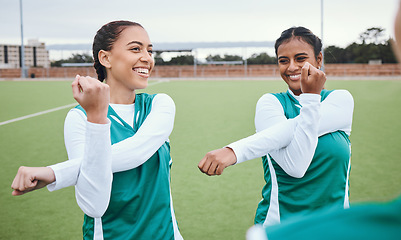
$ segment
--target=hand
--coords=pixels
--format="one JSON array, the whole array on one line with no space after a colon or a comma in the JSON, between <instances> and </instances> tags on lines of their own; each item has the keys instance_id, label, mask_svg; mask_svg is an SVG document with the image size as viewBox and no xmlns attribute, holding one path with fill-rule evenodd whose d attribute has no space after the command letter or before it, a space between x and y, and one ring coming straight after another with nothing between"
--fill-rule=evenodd
<instances>
[{"instance_id":1,"label":"hand","mask_svg":"<svg viewBox=\"0 0 401 240\"><path fill-rule=\"evenodd\" d=\"M104 124L108 122L107 117L107 113L110 100L110 90L108 85L103 83L98 80L88 76L84 77L77 75L75 79L72 84L72 88L74 99L85 109L87 116L87 121L95 123Z\"/></svg>"},{"instance_id":2,"label":"hand","mask_svg":"<svg viewBox=\"0 0 401 240\"><path fill-rule=\"evenodd\" d=\"M304 93L309 93L320 94L322 89L324 88L324 85L326 80L326 76L324 72L316 68L309 63L307 61L303 67L302 66L301 73L301 92Z\"/></svg>"},{"instance_id":3,"label":"hand","mask_svg":"<svg viewBox=\"0 0 401 240\"><path fill-rule=\"evenodd\" d=\"M17 196L38 189L42 188L51 183L55 181L55 177L54 173L52 169L48 167L27 167L21 166L18 171L12 183L11 188L15 190L12 193L12 195Z\"/></svg>"},{"instance_id":4,"label":"hand","mask_svg":"<svg viewBox=\"0 0 401 240\"><path fill-rule=\"evenodd\" d=\"M202 159L198 165L198 167L200 171L210 176L215 175L221 175L226 167L230 166L236 163L237 161L236 156L234 152L231 148L226 147L224 148L218 149L207 153L203 159Z\"/></svg>"}]
</instances>

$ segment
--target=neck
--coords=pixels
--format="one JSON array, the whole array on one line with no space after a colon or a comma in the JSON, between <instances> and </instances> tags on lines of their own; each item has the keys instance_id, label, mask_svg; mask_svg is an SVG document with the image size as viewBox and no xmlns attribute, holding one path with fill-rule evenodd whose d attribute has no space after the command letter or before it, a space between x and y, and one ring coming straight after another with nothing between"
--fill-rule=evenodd
<instances>
[{"instance_id":1,"label":"neck","mask_svg":"<svg viewBox=\"0 0 401 240\"><path fill-rule=\"evenodd\" d=\"M110 88L110 103L115 104L130 104L134 103L135 99L135 90L130 89L124 86L125 85L118 84L117 85L115 81L106 81Z\"/></svg>"},{"instance_id":2,"label":"neck","mask_svg":"<svg viewBox=\"0 0 401 240\"><path fill-rule=\"evenodd\" d=\"M120 89L110 88L110 103L117 104L131 104L135 102L135 91L132 91L125 89L125 91L123 91Z\"/></svg>"},{"instance_id":3,"label":"neck","mask_svg":"<svg viewBox=\"0 0 401 240\"><path fill-rule=\"evenodd\" d=\"M127 96L117 95L117 96L113 94L110 95L110 103L117 104L131 104L135 102L135 92L131 92L133 93L129 95L131 96Z\"/></svg>"},{"instance_id":4,"label":"neck","mask_svg":"<svg viewBox=\"0 0 401 240\"><path fill-rule=\"evenodd\" d=\"M300 90L296 90L290 89L294 95L298 96L303 92L299 89Z\"/></svg>"}]
</instances>

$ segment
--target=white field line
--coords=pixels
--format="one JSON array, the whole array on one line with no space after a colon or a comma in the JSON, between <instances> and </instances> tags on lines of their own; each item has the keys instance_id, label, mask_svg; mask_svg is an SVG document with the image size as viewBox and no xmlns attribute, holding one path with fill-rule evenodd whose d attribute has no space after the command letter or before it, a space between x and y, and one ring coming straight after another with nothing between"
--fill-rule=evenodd
<instances>
[{"instance_id":1,"label":"white field line","mask_svg":"<svg viewBox=\"0 0 401 240\"><path fill-rule=\"evenodd\" d=\"M155 82L150 83L149 82L148 87L151 86L161 83L166 82L170 82L170 80L166 79L168 80L159 80Z\"/></svg>"},{"instance_id":2,"label":"white field line","mask_svg":"<svg viewBox=\"0 0 401 240\"><path fill-rule=\"evenodd\" d=\"M28 119L33 117L49 113L63 109L75 106L79 103L72 103L74 104L70 104L43 111L27 115L13 119L2 122L0 122L0 126L3 125L10 123L16 122L22 120ZM167 82L165 81L159 81L155 82L148 84L148 86L152 86L162 82Z\"/></svg>"},{"instance_id":3,"label":"white field line","mask_svg":"<svg viewBox=\"0 0 401 240\"><path fill-rule=\"evenodd\" d=\"M22 120L31 118L37 116L45 114L56 111L70 107L75 106L78 104L76 103L72 103L74 104L69 104L64 106L58 107L51 109L35 113L27 115L17 118L9 120L2 122L0 122L0 126L3 125L14 122Z\"/></svg>"}]
</instances>

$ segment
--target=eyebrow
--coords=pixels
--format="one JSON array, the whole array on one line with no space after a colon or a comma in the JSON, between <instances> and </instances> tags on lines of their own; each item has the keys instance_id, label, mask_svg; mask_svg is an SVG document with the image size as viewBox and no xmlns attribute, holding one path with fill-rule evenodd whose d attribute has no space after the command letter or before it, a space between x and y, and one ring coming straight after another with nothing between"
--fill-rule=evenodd
<instances>
[{"instance_id":1,"label":"eyebrow","mask_svg":"<svg viewBox=\"0 0 401 240\"><path fill-rule=\"evenodd\" d=\"M301 56L304 55L309 55L306 53L298 53L300 54L296 54L295 57Z\"/></svg>"},{"instance_id":2,"label":"eyebrow","mask_svg":"<svg viewBox=\"0 0 401 240\"><path fill-rule=\"evenodd\" d=\"M136 41L135 40L130 42L127 44L127 46L133 44L137 44L143 46L144 44L142 42ZM153 45L151 44L149 44L148 47L153 47Z\"/></svg>"},{"instance_id":3,"label":"eyebrow","mask_svg":"<svg viewBox=\"0 0 401 240\"><path fill-rule=\"evenodd\" d=\"M302 56L305 55L309 55L306 53L299 53L294 56L296 57ZM282 56L278 57L278 59L287 58L289 57L286 56Z\"/></svg>"}]
</instances>

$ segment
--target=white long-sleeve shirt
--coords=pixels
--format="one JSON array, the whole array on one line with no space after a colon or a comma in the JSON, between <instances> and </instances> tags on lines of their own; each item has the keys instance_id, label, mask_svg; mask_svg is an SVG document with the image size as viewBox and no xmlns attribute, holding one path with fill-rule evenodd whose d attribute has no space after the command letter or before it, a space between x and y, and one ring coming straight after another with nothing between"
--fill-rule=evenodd
<instances>
[{"instance_id":1,"label":"white long-sleeve shirt","mask_svg":"<svg viewBox=\"0 0 401 240\"><path fill-rule=\"evenodd\" d=\"M255 124L257 133L227 146L233 149L237 157L237 163L239 163L269 154L274 158L283 170L293 177L302 177L306 171L313 157L317 142L318 137L330 132L341 130L350 135L352 122L352 117L354 104L352 96L347 90L334 90L322 103L317 103L317 99L320 102L320 95L314 94L302 94L296 97L290 90L290 92L300 103L302 107L299 115L293 119L286 119L283 109L278 99L273 94L266 94L261 97L257 104L255 118Z\"/></svg>"},{"instance_id":2,"label":"white long-sleeve shirt","mask_svg":"<svg viewBox=\"0 0 401 240\"><path fill-rule=\"evenodd\" d=\"M76 109L72 109L68 114L65 121L65 143L68 155L70 160L50 166L53 170L56 177L56 181L48 186L49 191L53 191L66 187L75 185L76 191L81 194L77 199L78 204L86 215L96 218L102 217L107 208L110 196L110 192L104 191L105 183L91 182L78 184L83 171L91 175L86 178L95 179L99 176L99 172L103 170L101 164L94 164L90 166L90 171L86 171L83 162L92 161L83 154L89 144L91 150L99 155L104 154L109 157L101 161L110 162L110 173L128 170L139 166L148 160L161 146L169 137L173 129L175 113L175 105L172 99L166 94L157 94L152 101L152 109L148 116L135 135L111 146L110 140L110 136L102 138L105 143L107 140L110 145L110 154L106 154L107 151L105 147L98 147L91 145L86 135L91 134L92 131L109 132L110 125L104 126L97 124L91 128L87 127L86 115L80 110ZM135 111L134 104L129 105L111 104L111 106L115 111L123 120L132 125ZM99 186L103 194L86 194L87 187L97 189Z\"/></svg>"}]
</instances>

